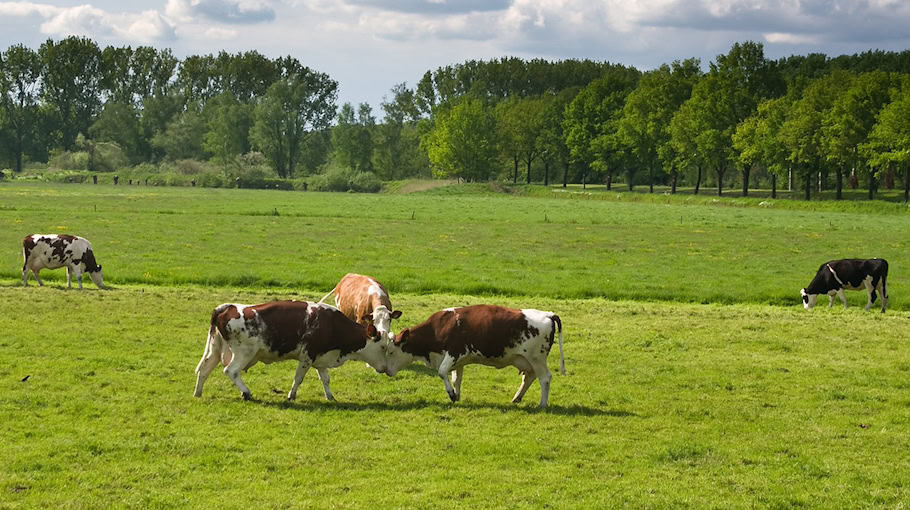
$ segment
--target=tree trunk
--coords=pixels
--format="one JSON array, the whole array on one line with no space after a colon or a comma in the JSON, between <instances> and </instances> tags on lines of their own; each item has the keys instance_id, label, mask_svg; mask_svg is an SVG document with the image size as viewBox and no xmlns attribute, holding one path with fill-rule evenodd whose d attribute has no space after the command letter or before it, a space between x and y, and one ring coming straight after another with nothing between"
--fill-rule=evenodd
<instances>
[{"instance_id":1,"label":"tree trunk","mask_svg":"<svg viewBox=\"0 0 910 510\"><path fill-rule=\"evenodd\" d=\"M792 193L793 189L794 178L792 166L788 167L788 191Z\"/></svg>"},{"instance_id":2,"label":"tree trunk","mask_svg":"<svg viewBox=\"0 0 910 510\"><path fill-rule=\"evenodd\" d=\"M695 186L694 193L696 195L698 195L702 178L702 166L698 164L697 169L697 178Z\"/></svg>"},{"instance_id":3,"label":"tree trunk","mask_svg":"<svg viewBox=\"0 0 910 510\"><path fill-rule=\"evenodd\" d=\"M513 184L517 184L518 162L518 157L516 154L513 158L514 167L513 168Z\"/></svg>"},{"instance_id":4,"label":"tree trunk","mask_svg":"<svg viewBox=\"0 0 910 510\"><path fill-rule=\"evenodd\" d=\"M890 190L894 189L894 163L889 163L888 167L884 176L884 184L886 189Z\"/></svg>"},{"instance_id":5,"label":"tree trunk","mask_svg":"<svg viewBox=\"0 0 910 510\"><path fill-rule=\"evenodd\" d=\"M836 192L835 196L836 200L841 200L842 198L843 176L843 172L842 168L838 166L835 170L836 175L835 176L835 181Z\"/></svg>"},{"instance_id":6,"label":"tree trunk","mask_svg":"<svg viewBox=\"0 0 910 510\"><path fill-rule=\"evenodd\" d=\"M565 188L567 187L567 176L569 168L569 164L568 162L564 162L564 172L563 176L562 187Z\"/></svg>"},{"instance_id":7,"label":"tree trunk","mask_svg":"<svg viewBox=\"0 0 910 510\"><path fill-rule=\"evenodd\" d=\"M628 169L626 173L627 177L629 191L633 191L634 186L634 182L633 178L634 174L632 168Z\"/></svg>"},{"instance_id":8,"label":"tree trunk","mask_svg":"<svg viewBox=\"0 0 910 510\"><path fill-rule=\"evenodd\" d=\"M531 184L531 159L527 159L527 184Z\"/></svg>"},{"instance_id":9,"label":"tree trunk","mask_svg":"<svg viewBox=\"0 0 910 510\"><path fill-rule=\"evenodd\" d=\"M649 165L649 193L654 193L653 165Z\"/></svg>"},{"instance_id":10,"label":"tree trunk","mask_svg":"<svg viewBox=\"0 0 910 510\"><path fill-rule=\"evenodd\" d=\"M545 171L545 186L549 186L549 167L550 163L547 159L544 163Z\"/></svg>"},{"instance_id":11,"label":"tree trunk","mask_svg":"<svg viewBox=\"0 0 910 510\"><path fill-rule=\"evenodd\" d=\"M609 191L612 189L612 168L608 170L606 182L606 190Z\"/></svg>"},{"instance_id":12,"label":"tree trunk","mask_svg":"<svg viewBox=\"0 0 910 510\"><path fill-rule=\"evenodd\" d=\"M672 173L671 180L671 194L675 194L677 189L677 186L678 172L674 170Z\"/></svg>"},{"instance_id":13,"label":"tree trunk","mask_svg":"<svg viewBox=\"0 0 910 510\"><path fill-rule=\"evenodd\" d=\"M869 169L868 192L868 199L873 201L875 190L876 182L874 173L873 169Z\"/></svg>"},{"instance_id":14,"label":"tree trunk","mask_svg":"<svg viewBox=\"0 0 910 510\"><path fill-rule=\"evenodd\" d=\"M743 170L743 187L742 196L747 198L749 187L749 181L752 165L747 165Z\"/></svg>"},{"instance_id":15,"label":"tree trunk","mask_svg":"<svg viewBox=\"0 0 910 510\"><path fill-rule=\"evenodd\" d=\"M771 197L772 199L776 199L777 178L776 174L772 172L771 176L772 180L772 190Z\"/></svg>"},{"instance_id":16,"label":"tree trunk","mask_svg":"<svg viewBox=\"0 0 910 510\"><path fill-rule=\"evenodd\" d=\"M722 196L723 184L723 178L725 171L722 167L718 166L715 171L717 176L717 196Z\"/></svg>"},{"instance_id":17,"label":"tree trunk","mask_svg":"<svg viewBox=\"0 0 910 510\"><path fill-rule=\"evenodd\" d=\"M582 181L583 189L586 189L586 179L587 169L588 168L584 167L582 169Z\"/></svg>"},{"instance_id":18,"label":"tree trunk","mask_svg":"<svg viewBox=\"0 0 910 510\"><path fill-rule=\"evenodd\" d=\"M805 189L804 193L805 193L804 197L807 201L811 199L811 188L813 173L815 173L811 171L807 171L805 179Z\"/></svg>"}]
</instances>

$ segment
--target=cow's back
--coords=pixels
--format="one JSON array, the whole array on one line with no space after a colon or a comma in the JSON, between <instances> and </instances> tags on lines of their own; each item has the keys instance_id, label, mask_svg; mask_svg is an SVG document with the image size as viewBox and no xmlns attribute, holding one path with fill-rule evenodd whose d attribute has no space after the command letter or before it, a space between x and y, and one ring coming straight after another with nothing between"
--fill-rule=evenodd
<instances>
[{"instance_id":1,"label":"cow's back","mask_svg":"<svg viewBox=\"0 0 910 510\"><path fill-rule=\"evenodd\" d=\"M336 287L335 296L335 302L338 309L351 320L364 324L370 323L369 319L364 320L364 316L371 314L376 307L384 304L390 310L392 309L388 294L384 287L372 277L353 273L348 273L341 279Z\"/></svg>"},{"instance_id":2,"label":"cow's back","mask_svg":"<svg viewBox=\"0 0 910 510\"><path fill-rule=\"evenodd\" d=\"M507 348L516 346L529 335L535 336L540 332L528 323L527 319L521 310L491 305L474 305L465 307L444 310L431 317L437 338L444 339L446 350L455 355L462 355L468 352L476 352L490 358L503 357Z\"/></svg>"}]
</instances>

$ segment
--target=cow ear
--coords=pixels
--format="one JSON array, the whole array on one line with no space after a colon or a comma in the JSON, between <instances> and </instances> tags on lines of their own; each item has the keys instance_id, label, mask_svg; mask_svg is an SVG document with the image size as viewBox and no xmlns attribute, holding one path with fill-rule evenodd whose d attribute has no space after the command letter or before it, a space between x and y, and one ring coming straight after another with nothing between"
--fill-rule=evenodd
<instances>
[{"instance_id":1,"label":"cow ear","mask_svg":"<svg viewBox=\"0 0 910 510\"><path fill-rule=\"evenodd\" d=\"M396 310L391 313L391 318L393 319L397 319L401 317L402 313L400 310Z\"/></svg>"},{"instance_id":2,"label":"cow ear","mask_svg":"<svg viewBox=\"0 0 910 510\"><path fill-rule=\"evenodd\" d=\"M395 337L394 342L395 345L399 345L405 341L409 335L409 330L410 329L406 328L404 330L400 331L398 335Z\"/></svg>"},{"instance_id":3,"label":"cow ear","mask_svg":"<svg viewBox=\"0 0 910 510\"><path fill-rule=\"evenodd\" d=\"M364 322L371 322L373 318L372 315L372 313L364 313L361 318L360 320Z\"/></svg>"},{"instance_id":4,"label":"cow ear","mask_svg":"<svg viewBox=\"0 0 910 510\"><path fill-rule=\"evenodd\" d=\"M377 336L378 332L378 331L375 326L371 323L369 323L366 328L367 336L371 338Z\"/></svg>"}]
</instances>

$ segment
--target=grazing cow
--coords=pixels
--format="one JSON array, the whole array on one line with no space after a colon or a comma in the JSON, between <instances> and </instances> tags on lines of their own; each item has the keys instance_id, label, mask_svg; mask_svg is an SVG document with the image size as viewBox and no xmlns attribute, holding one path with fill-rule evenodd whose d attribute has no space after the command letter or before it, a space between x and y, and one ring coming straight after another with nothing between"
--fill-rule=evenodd
<instances>
[{"instance_id":1,"label":"grazing cow","mask_svg":"<svg viewBox=\"0 0 910 510\"><path fill-rule=\"evenodd\" d=\"M39 275L41 268L54 269L66 266L67 288L71 288L72 276L76 277L79 289L82 289L82 274L87 272L92 281L100 288L104 288L103 282L102 267L97 264L91 245L88 240L81 237L63 234L35 234L24 237L23 244L24 262L22 276L24 285L28 286L28 273L30 269L39 285L44 285Z\"/></svg>"},{"instance_id":2,"label":"grazing cow","mask_svg":"<svg viewBox=\"0 0 910 510\"><path fill-rule=\"evenodd\" d=\"M259 361L266 363L284 360L299 360L288 399L293 400L304 376L311 366L317 369L327 400L334 400L329 385L328 369L342 365L348 359L358 359L367 362L379 373L386 372L386 342L371 324L365 327L350 320L335 307L318 303L295 301L278 301L258 305L222 304L213 310L204 354L196 368L197 379L194 396L201 397L204 381L221 360L226 376L240 389L245 400L251 399L251 393L240 377L240 372L249 368Z\"/></svg>"},{"instance_id":3,"label":"grazing cow","mask_svg":"<svg viewBox=\"0 0 910 510\"><path fill-rule=\"evenodd\" d=\"M366 326L370 321L382 335L390 340L395 339L391 332L391 320L400 318L401 314L400 310L393 311L388 293L381 283L369 276L350 273L344 276L332 290L319 301L321 303L334 294L335 298L335 304L348 318Z\"/></svg>"},{"instance_id":4,"label":"grazing cow","mask_svg":"<svg viewBox=\"0 0 910 510\"><path fill-rule=\"evenodd\" d=\"M833 306L835 296L838 296L847 309L847 301L843 291L866 289L868 296L868 301L864 309L868 311L876 299L877 295L876 290L881 294L881 312L884 313L888 302L887 288L886 284L888 269L888 264L885 259L852 259L832 260L821 265L809 286L800 290L803 303L805 309L811 309L816 303L818 295L827 294L829 298L829 307Z\"/></svg>"},{"instance_id":5,"label":"grazing cow","mask_svg":"<svg viewBox=\"0 0 910 510\"><path fill-rule=\"evenodd\" d=\"M412 361L421 360L437 371L452 402L460 400L463 366L475 363L501 368L514 365L522 375L522 382L511 402L519 403L534 379L539 379L541 388L540 408L547 407L551 374L547 364L547 357L554 340L554 333L558 328L561 373L566 374L562 344L562 326L560 318L553 313L530 309L518 310L492 305L476 305L458 308L450 308L434 313L423 323L400 331L389 351L388 375L393 375ZM447 377L452 371L452 385Z\"/></svg>"}]
</instances>

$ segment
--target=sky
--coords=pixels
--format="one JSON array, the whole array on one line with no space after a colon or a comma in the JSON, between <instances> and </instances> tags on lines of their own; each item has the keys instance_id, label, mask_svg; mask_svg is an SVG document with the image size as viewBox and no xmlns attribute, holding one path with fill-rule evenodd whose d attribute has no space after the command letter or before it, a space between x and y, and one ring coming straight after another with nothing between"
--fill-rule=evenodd
<instances>
[{"instance_id":1,"label":"sky","mask_svg":"<svg viewBox=\"0 0 910 510\"><path fill-rule=\"evenodd\" d=\"M99 46L148 46L171 49L176 57L256 50L270 58L290 55L339 82L339 104L369 102L377 116L392 87L403 82L412 88L426 71L472 59L489 59L509 56L555 60L578 58L619 63L647 70L675 60L698 57L704 66L738 42L761 41L769 58L818 52L833 56L875 49L898 51L910 48L910 0L131 0L47 1L43 2L0 2L0 51L19 43L37 49L43 41L77 35L94 39Z\"/></svg>"}]
</instances>

